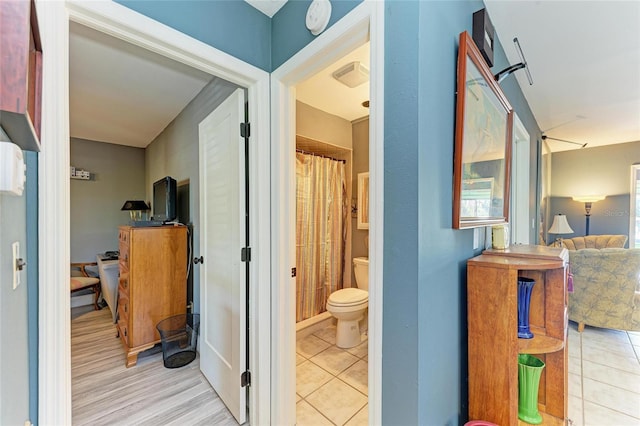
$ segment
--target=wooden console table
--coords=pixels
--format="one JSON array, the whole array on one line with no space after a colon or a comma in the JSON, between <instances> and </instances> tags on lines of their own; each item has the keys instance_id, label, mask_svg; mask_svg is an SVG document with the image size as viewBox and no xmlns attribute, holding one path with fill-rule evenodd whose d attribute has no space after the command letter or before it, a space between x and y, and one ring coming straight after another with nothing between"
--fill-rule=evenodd
<instances>
[{"instance_id":1,"label":"wooden console table","mask_svg":"<svg viewBox=\"0 0 640 426\"><path fill-rule=\"evenodd\" d=\"M469 395L469 419L489 421L503 426L518 425L518 353L534 354L546 363L540 382L538 406L543 416L543 424L561 425L566 424L568 371L567 328L568 320L567 305L566 266L568 262L568 253L566 249L524 245L512 247L506 250L488 250L467 262ZM517 339L517 283L518 277L533 278L536 282L532 291L530 307L530 328L534 335L533 339Z\"/></svg>"}]
</instances>

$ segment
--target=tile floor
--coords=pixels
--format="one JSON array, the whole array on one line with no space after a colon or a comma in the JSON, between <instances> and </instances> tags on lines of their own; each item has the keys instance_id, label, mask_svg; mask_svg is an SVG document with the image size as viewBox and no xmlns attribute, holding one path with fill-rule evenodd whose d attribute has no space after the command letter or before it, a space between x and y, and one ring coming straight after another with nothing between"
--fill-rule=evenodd
<instances>
[{"instance_id":1,"label":"tile floor","mask_svg":"<svg viewBox=\"0 0 640 426\"><path fill-rule=\"evenodd\" d=\"M296 382L297 406L296 404L297 426L316 426L331 425L364 426L368 425L368 342L365 335L360 346L344 350L335 346L335 324L297 340Z\"/></svg>"},{"instance_id":2,"label":"tile floor","mask_svg":"<svg viewBox=\"0 0 640 426\"><path fill-rule=\"evenodd\" d=\"M571 322L569 326L569 397L568 404L569 426L640 426L640 333L596 328L587 326L583 333L578 333L576 324ZM368 425L368 399L367 394L368 362L366 337L362 344L354 348L343 350L335 346L335 326L330 326L297 341L296 391L297 395L297 426L346 425Z\"/></svg>"},{"instance_id":3,"label":"tile floor","mask_svg":"<svg viewBox=\"0 0 640 426\"><path fill-rule=\"evenodd\" d=\"M620 426L631 425L640 426L640 332L629 332L596 328L587 326L582 333L578 333L576 323L569 322L569 388L568 413L571 426Z\"/></svg>"}]
</instances>

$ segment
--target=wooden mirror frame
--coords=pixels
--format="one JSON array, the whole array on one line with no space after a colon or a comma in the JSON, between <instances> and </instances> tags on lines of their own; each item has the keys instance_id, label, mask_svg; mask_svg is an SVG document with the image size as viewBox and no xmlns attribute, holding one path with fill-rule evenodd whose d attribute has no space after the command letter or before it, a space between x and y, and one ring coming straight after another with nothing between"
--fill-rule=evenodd
<instances>
[{"instance_id":1,"label":"wooden mirror frame","mask_svg":"<svg viewBox=\"0 0 640 426\"><path fill-rule=\"evenodd\" d=\"M503 224L508 223L511 173L511 154L513 119L513 111L508 101L469 34L466 31L460 34L458 57L457 81L456 118L454 158L453 215L453 229L462 229ZM488 213L471 215L463 213L463 183L472 185L474 180L486 184L488 179L492 179L489 191ZM472 80L478 82L479 91L472 92L467 83L467 71L480 75ZM467 94L472 94L477 101L490 108L479 108L471 111L473 104L467 104ZM482 139L469 137L473 131L483 135ZM474 170L475 176L471 176L469 172L475 163L478 170ZM486 127L481 128L477 126L479 117ZM473 157L476 161L463 161L468 157ZM497 194L494 197L494 181ZM486 174L492 170L493 174ZM504 135L501 134L504 126Z\"/></svg>"}]
</instances>

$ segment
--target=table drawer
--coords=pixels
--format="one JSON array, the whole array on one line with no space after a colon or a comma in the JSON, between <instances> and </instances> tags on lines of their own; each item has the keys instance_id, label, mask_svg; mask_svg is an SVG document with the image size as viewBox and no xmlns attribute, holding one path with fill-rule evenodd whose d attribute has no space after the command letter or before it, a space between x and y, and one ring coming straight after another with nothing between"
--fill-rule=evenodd
<instances>
[{"instance_id":1,"label":"table drawer","mask_svg":"<svg viewBox=\"0 0 640 426\"><path fill-rule=\"evenodd\" d=\"M119 319L117 324L120 337L125 343L128 346L132 346L130 345L128 323Z\"/></svg>"},{"instance_id":2,"label":"table drawer","mask_svg":"<svg viewBox=\"0 0 640 426\"><path fill-rule=\"evenodd\" d=\"M127 272L121 271L121 274L119 278L119 284L118 293L127 297L129 297L130 291L129 279L129 275Z\"/></svg>"}]
</instances>

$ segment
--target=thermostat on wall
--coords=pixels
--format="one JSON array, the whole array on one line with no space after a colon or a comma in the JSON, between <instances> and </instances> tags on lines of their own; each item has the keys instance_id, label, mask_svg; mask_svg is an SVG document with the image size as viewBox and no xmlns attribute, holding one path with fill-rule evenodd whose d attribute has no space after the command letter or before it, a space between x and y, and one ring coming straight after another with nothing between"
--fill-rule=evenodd
<instances>
[{"instance_id":1,"label":"thermostat on wall","mask_svg":"<svg viewBox=\"0 0 640 426\"><path fill-rule=\"evenodd\" d=\"M25 176L25 165L22 151L15 143L0 141L0 194L21 196L24 190Z\"/></svg>"}]
</instances>

